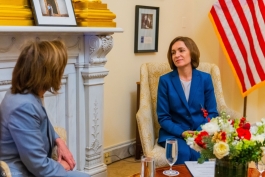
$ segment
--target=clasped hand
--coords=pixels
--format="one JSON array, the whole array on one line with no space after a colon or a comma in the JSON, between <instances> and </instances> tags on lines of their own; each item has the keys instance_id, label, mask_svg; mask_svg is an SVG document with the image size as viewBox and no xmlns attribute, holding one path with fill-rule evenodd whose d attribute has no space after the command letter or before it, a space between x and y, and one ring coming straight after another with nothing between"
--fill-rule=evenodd
<instances>
[{"instance_id":1,"label":"clasped hand","mask_svg":"<svg viewBox=\"0 0 265 177\"><path fill-rule=\"evenodd\" d=\"M73 157L71 152L69 150L65 143L61 138L57 138L56 141L57 149L58 159L57 161L63 166L65 170L70 171L68 170L73 170L76 164L76 163Z\"/></svg>"}]
</instances>

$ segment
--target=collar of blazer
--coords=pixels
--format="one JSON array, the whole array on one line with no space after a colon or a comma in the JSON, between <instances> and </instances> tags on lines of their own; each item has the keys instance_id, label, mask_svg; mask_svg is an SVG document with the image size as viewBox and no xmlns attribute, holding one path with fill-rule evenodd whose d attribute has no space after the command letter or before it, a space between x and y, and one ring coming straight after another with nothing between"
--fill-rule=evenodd
<instances>
[{"instance_id":1,"label":"collar of blazer","mask_svg":"<svg viewBox=\"0 0 265 177\"><path fill-rule=\"evenodd\" d=\"M171 80L173 85L175 88L177 92L177 93L181 99L181 100L188 110L189 108L189 104L190 106L192 102L194 98L195 96L196 98L196 91L199 86L199 85L201 82L201 78L199 76L199 71L197 69L193 69L192 72L191 88L190 89L189 99L187 103L187 101L183 90L179 76L177 69L173 70L171 76L172 76Z\"/></svg>"}]
</instances>

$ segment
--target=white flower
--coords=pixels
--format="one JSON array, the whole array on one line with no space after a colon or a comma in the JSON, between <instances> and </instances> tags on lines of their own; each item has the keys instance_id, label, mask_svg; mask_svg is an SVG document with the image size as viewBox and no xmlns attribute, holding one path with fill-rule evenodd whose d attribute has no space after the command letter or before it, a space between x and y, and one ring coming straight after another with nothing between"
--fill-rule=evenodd
<instances>
[{"instance_id":1,"label":"white flower","mask_svg":"<svg viewBox=\"0 0 265 177\"><path fill-rule=\"evenodd\" d=\"M192 137L188 137L186 140L187 144L193 149L198 152L199 152L203 149L201 147L197 145L194 141L194 138Z\"/></svg>"},{"instance_id":2,"label":"white flower","mask_svg":"<svg viewBox=\"0 0 265 177\"><path fill-rule=\"evenodd\" d=\"M215 121L213 122L209 122L203 125L202 126L202 130L206 131L209 135L213 135L215 132L220 131L220 128L216 122Z\"/></svg>"},{"instance_id":3,"label":"white flower","mask_svg":"<svg viewBox=\"0 0 265 177\"><path fill-rule=\"evenodd\" d=\"M261 118L261 121L264 125L265 121L265 118Z\"/></svg>"},{"instance_id":4,"label":"white flower","mask_svg":"<svg viewBox=\"0 0 265 177\"><path fill-rule=\"evenodd\" d=\"M192 148L192 147L194 143L194 138L192 137L188 137L186 140L187 144Z\"/></svg>"},{"instance_id":5,"label":"white flower","mask_svg":"<svg viewBox=\"0 0 265 177\"><path fill-rule=\"evenodd\" d=\"M213 154L215 154L215 156L219 159L221 159L225 156L229 154L229 145L226 143L221 141L217 143L216 143L213 148Z\"/></svg>"},{"instance_id":6,"label":"white flower","mask_svg":"<svg viewBox=\"0 0 265 177\"><path fill-rule=\"evenodd\" d=\"M239 142L240 141L234 140L232 143L233 146L236 146Z\"/></svg>"},{"instance_id":7,"label":"white flower","mask_svg":"<svg viewBox=\"0 0 265 177\"><path fill-rule=\"evenodd\" d=\"M232 125L228 122L226 123L224 123L220 126L221 130L222 130L228 134L233 133L235 131Z\"/></svg>"},{"instance_id":8,"label":"white flower","mask_svg":"<svg viewBox=\"0 0 265 177\"><path fill-rule=\"evenodd\" d=\"M258 127L256 126L251 126L250 129L251 134L253 135L257 133L258 129Z\"/></svg>"},{"instance_id":9,"label":"white flower","mask_svg":"<svg viewBox=\"0 0 265 177\"><path fill-rule=\"evenodd\" d=\"M256 141L258 141L262 143L264 140L264 136L265 138L264 134L259 134L261 135L251 135L251 140Z\"/></svg>"},{"instance_id":10,"label":"white flower","mask_svg":"<svg viewBox=\"0 0 265 177\"><path fill-rule=\"evenodd\" d=\"M257 127L258 126L262 126L262 123L260 122L256 122Z\"/></svg>"}]
</instances>

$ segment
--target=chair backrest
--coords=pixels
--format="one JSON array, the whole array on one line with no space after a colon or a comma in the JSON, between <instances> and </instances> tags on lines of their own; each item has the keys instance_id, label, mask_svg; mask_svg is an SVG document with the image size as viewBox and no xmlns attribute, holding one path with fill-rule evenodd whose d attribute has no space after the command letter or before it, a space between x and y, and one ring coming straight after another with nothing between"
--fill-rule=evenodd
<instances>
[{"instance_id":1,"label":"chair backrest","mask_svg":"<svg viewBox=\"0 0 265 177\"><path fill-rule=\"evenodd\" d=\"M147 97L149 100L150 106L152 110L152 115L153 130L155 134L154 139L158 138L158 132L160 128L157 117L156 110L157 94L157 90L159 79L160 76L165 74L171 71L171 69L168 63L169 62L149 62L151 63L146 63L142 64L141 68L140 81L140 87L141 96ZM200 62L200 66L196 69L210 74L212 78L217 102L217 106L218 112L225 111L233 117L235 115L239 115L233 111L228 109L225 102L223 95L221 80L220 72L218 66L214 64L204 62ZM140 100L140 107L141 105L142 104Z\"/></svg>"}]
</instances>

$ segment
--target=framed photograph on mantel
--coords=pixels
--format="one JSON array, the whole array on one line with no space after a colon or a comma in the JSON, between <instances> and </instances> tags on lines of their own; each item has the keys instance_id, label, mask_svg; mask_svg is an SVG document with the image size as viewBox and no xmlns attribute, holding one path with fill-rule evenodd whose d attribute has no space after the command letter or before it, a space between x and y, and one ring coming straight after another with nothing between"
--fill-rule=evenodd
<instances>
[{"instance_id":1,"label":"framed photograph on mantel","mask_svg":"<svg viewBox=\"0 0 265 177\"><path fill-rule=\"evenodd\" d=\"M49 26L75 26L77 25L74 11L72 3L72 0L31 0L32 10L33 8L34 17L36 25Z\"/></svg>"},{"instance_id":2,"label":"framed photograph on mantel","mask_svg":"<svg viewBox=\"0 0 265 177\"><path fill-rule=\"evenodd\" d=\"M155 52L159 51L158 50L158 41L159 21L159 7L143 6L136 5L135 12L135 34L134 49L134 53Z\"/></svg>"}]
</instances>

